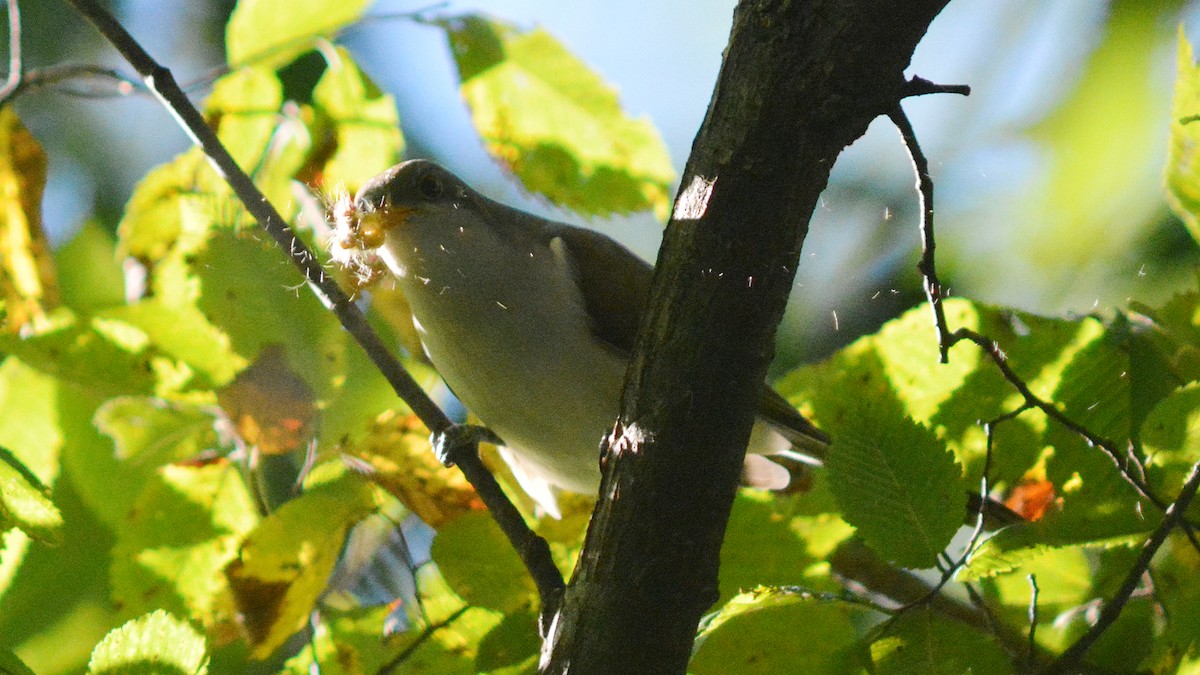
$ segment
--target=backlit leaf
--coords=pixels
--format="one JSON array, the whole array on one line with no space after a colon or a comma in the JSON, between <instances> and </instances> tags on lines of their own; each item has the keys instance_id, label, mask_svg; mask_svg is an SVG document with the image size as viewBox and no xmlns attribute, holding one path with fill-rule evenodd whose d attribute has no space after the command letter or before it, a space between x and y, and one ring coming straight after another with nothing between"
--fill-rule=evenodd
<instances>
[{"instance_id":1,"label":"backlit leaf","mask_svg":"<svg viewBox=\"0 0 1200 675\"><path fill-rule=\"evenodd\" d=\"M318 112L327 116L332 138L326 140L333 148L321 171L323 184L327 189L340 189L354 194L363 183L395 164L405 146L399 127L399 118L392 97L381 93L376 86L358 67L347 50L338 47L332 60L313 91L313 103Z\"/></svg>"},{"instance_id":2,"label":"backlit leaf","mask_svg":"<svg viewBox=\"0 0 1200 675\"><path fill-rule=\"evenodd\" d=\"M963 673L972 673L978 675L1006 674L1016 672L995 639L962 624L939 616L931 610L921 607L907 612L894 623L886 636L872 644L871 653L876 667L874 671L884 675L910 674L935 675L957 675Z\"/></svg>"},{"instance_id":3,"label":"backlit leaf","mask_svg":"<svg viewBox=\"0 0 1200 675\"><path fill-rule=\"evenodd\" d=\"M1200 114L1200 68L1195 63L1192 46L1180 24L1177 41L1177 75L1171 113L1169 146L1165 177L1167 202L1173 210L1187 226L1193 238L1200 243L1200 118L1195 117Z\"/></svg>"},{"instance_id":4,"label":"backlit leaf","mask_svg":"<svg viewBox=\"0 0 1200 675\"><path fill-rule=\"evenodd\" d=\"M722 673L770 674L805 673L839 673L860 671L862 665L852 649L858 638L853 622L867 614L861 609L839 601L818 599L804 592L774 589L761 589L739 595L728 602L703 630L688 670L699 675Z\"/></svg>"},{"instance_id":5,"label":"backlit leaf","mask_svg":"<svg viewBox=\"0 0 1200 675\"><path fill-rule=\"evenodd\" d=\"M203 675L209 671L204 638L187 623L162 611L155 611L125 624L109 633L94 649L88 668L89 675L106 675L168 673Z\"/></svg>"},{"instance_id":6,"label":"backlit leaf","mask_svg":"<svg viewBox=\"0 0 1200 675\"><path fill-rule=\"evenodd\" d=\"M61 540L62 515L51 499L47 488L7 450L0 446L0 530L6 530L14 526L31 536L45 543L56 543Z\"/></svg>"},{"instance_id":7,"label":"backlit leaf","mask_svg":"<svg viewBox=\"0 0 1200 675\"><path fill-rule=\"evenodd\" d=\"M457 468L448 468L438 461L431 450L427 431L415 417L388 413L376 420L369 435L348 448L348 454L361 460L373 470L368 477L401 501L410 510L432 527L437 528L467 513L484 509L479 497Z\"/></svg>"},{"instance_id":8,"label":"backlit leaf","mask_svg":"<svg viewBox=\"0 0 1200 675\"><path fill-rule=\"evenodd\" d=\"M304 446L313 435L317 412L312 390L307 383L290 369L281 345L273 345L265 348L253 364L241 372L233 382L218 393L220 405L235 426L242 440L267 454L281 454L297 450Z\"/></svg>"},{"instance_id":9,"label":"backlit leaf","mask_svg":"<svg viewBox=\"0 0 1200 675\"><path fill-rule=\"evenodd\" d=\"M460 74L461 91L470 108L475 126L491 154L510 168L527 189L543 195L555 203L588 215L605 215L652 209L664 220L670 207L668 189L675 176L664 142L648 120L630 118L621 109L615 91L544 29L524 30L478 15L465 15L443 21Z\"/></svg>"},{"instance_id":10,"label":"backlit leaf","mask_svg":"<svg viewBox=\"0 0 1200 675\"><path fill-rule=\"evenodd\" d=\"M238 635L228 586L222 570L235 557L243 537L258 522L258 513L240 473L228 461L220 460L201 465L170 465L159 468L115 531L117 535L110 573L113 597L126 612L141 612L160 607L197 620L214 635L222 635L226 642Z\"/></svg>"},{"instance_id":11,"label":"backlit leaf","mask_svg":"<svg viewBox=\"0 0 1200 675\"><path fill-rule=\"evenodd\" d=\"M829 426L834 439L827 462L831 490L842 508L846 519L881 556L907 567L931 567L964 520L966 488L959 466L953 457L929 430L910 420L881 412L875 405L847 406L848 419L845 425Z\"/></svg>"},{"instance_id":12,"label":"backlit leaf","mask_svg":"<svg viewBox=\"0 0 1200 675\"><path fill-rule=\"evenodd\" d=\"M342 479L320 485L289 502L263 520L245 539L236 557L226 566L225 571L252 646L252 654L257 658L265 658L305 625L334 567L347 530L378 506L370 486L353 474Z\"/></svg>"},{"instance_id":13,"label":"backlit leaf","mask_svg":"<svg viewBox=\"0 0 1200 675\"><path fill-rule=\"evenodd\" d=\"M484 512L473 512L465 515L445 525L439 532L433 543L432 556L443 576L456 593L470 604L505 612L531 606L536 596L536 588L516 553L492 518Z\"/></svg>"},{"instance_id":14,"label":"backlit leaf","mask_svg":"<svg viewBox=\"0 0 1200 675\"><path fill-rule=\"evenodd\" d=\"M4 301L4 330L15 332L27 324L39 325L44 322L46 311L58 302L58 293L54 267L47 242L41 226L41 202L46 179L46 157L41 147L21 122L11 106L4 106L0 111L0 292Z\"/></svg>"},{"instance_id":15,"label":"backlit leaf","mask_svg":"<svg viewBox=\"0 0 1200 675\"><path fill-rule=\"evenodd\" d=\"M331 36L345 26L359 19L368 4L367 0L347 0L343 2L330 3L322 0L240 0L230 18L226 31L227 61L234 67L249 63L272 67L285 65L304 52L312 49L316 39Z\"/></svg>"}]
</instances>

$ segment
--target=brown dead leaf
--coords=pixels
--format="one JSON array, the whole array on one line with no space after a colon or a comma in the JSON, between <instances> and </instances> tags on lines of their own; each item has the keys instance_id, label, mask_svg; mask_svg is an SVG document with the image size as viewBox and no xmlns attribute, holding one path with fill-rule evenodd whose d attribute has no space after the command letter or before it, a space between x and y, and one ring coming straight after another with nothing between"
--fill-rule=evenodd
<instances>
[{"instance_id":1,"label":"brown dead leaf","mask_svg":"<svg viewBox=\"0 0 1200 675\"><path fill-rule=\"evenodd\" d=\"M219 404L233 423L241 439L266 454L282 454L296 450L308 442L314 435L317 412L313 392L306 382L290 369L283 346L271 345L264 348L254 363L241 372L230 384L218 392Z\"/></svg>"},{"instance_id":2,"label":"brown dead leaf","mask_svg":"<svg viewBox=\"0 0 1200 675\"><path fill-rule=\"evenodd\" d=\"M1049 509L1062 501L1057 496L1053 483L1043 478L1039 479L1026 478L1011 491L1004 505L1030 522L1040 520Z\"/></svg>"},{"instance_id":3,"label":"brown dead leaf","mask_svg":"<svg viewBox=\"0 0 1200 675\"><path fill-rule=\"evenodd\" d=\"M373 470L369 478L401 501L407 508L435 529L469 511L483 510L484 505L476 493L457 468L447 468L437 460L430 448L428 432L416 417L389 411L380 416L365 439L347 450L347 454L365 463Z\"/></svg>"}]
</instances>

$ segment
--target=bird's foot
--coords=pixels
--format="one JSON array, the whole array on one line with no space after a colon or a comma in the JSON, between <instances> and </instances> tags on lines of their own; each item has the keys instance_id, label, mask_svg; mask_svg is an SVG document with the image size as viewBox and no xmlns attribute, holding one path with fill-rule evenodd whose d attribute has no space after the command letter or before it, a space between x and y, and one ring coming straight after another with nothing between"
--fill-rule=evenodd
<instances>
[{"instance_id":1,"label":"bird's foot","mask_svg":"<svg viewBox=\"0 0 1200 675\"><path fill-rule=\"evenodd\" d=\"M454 466L462 452L474 452L479 442L487 442L501 446L504 442L492 431L485 426L462 424L454 424L438 432L431 433L430 439L435 455L440 462L448 467Z\"/></svg>"}]
</instances>

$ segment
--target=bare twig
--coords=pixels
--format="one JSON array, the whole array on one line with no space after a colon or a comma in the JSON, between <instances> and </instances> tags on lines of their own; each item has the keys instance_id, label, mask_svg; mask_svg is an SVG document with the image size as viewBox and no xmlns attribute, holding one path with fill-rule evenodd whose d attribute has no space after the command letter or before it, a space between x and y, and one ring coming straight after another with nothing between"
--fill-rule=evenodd
<instances>
[{"instance_id":1,"label":"bare twig","mask_svg":"<svg viewBox=\"0 0 1200 675\"><path fill-rule=\"evenodd\" d=\"M21 25L19 6L18 0L7 0L7 14L9 41L9 58L8 71L4 83L0 88L0 104L4 101L20 86L23 75Z\"/></svg>"},{"instance_id":2,"label":"bare twig","mask_svg":"<svg viewBox=\"0 0 1200 675\"><path fill-rule=\"evenodd\" d=\"M452 422L417 384L369 325L361 311L325 272L317 258L293 232L282 217L234 160L176 82L171 72L153 59L115 19L94 0L69 0L117 49L143 79L146 85L176 118L195 143L203 149L217 173L227 182L259 224L276 242L303 274L309 286L322 302L333 311L346 329L363 348L400 397L433 433L440 433L452 426ZM456 457L461 470L473 486L524 562L540 592L544 611L555 607L565 582L550 555L548 544L529 529L520 513L507 498L476 452L471 450Z\"/></svg>"},{"instance_id":3,"label":"bare twig","mask_svg":"<svg viewBox=\"0 0 1200 675\"><path fill-rule=\"evenodd\" d=\"M17 0L9 2L10 48L10 64L7 82L0 87L0 106L28 91L52 87L74 80L93 79L112 83L117 86L111 91L62 88L65 93L81 98L102 99L128 96L132 94L153 94L146 87L113 69L93 64L63 64L21 71L19 14L16 8ZM332 34L331 38L340 38L355 30L375 22L398 20L408 20L431 25L435 22L425 17L428 13L445 8L448 2L436 2L409 12L375 14L362 17L359 21ZM193 92L209 85L232 70L229 64L223 63L206 71L197 77L179 85L184 92ZM249 62L257 63L311 40L309 36L301 36L275 45L255 55Z\"/></svg>"},{"instance_id":4,"label":"bare twig","mask_svg":"<svg viewBox=\"0 0 1200 675\"><path fill-rule=\"evenodd\" d=\"M1172 530L1179 525L1183 516L1200 487L1200 462L1196 462L1191 468L1178 497L1167 509L1161 522L1143 546L1138 558L1115 594L1103 607L1095 624L1082 636L1059 656L1044 672L1048 674L1076 672L1084 655L1117 618L1145 575L1153 558Z\"/></svg>"},{"instance_id":5,"label":"bare twig","mask_svg":"<svg viewBox=\"0 0 1200 675\"><path fill-rule=\"evenodd\" d=\"M1037 408L1049 418L1081 437L1091 446L1098 448L1112 461L1121 477L1141 496L1161 511L1165 511L1168 505L1154 493L1140 475L1131 470L1113 441L1095 433L1068 417L1055 406L1032 392L1024 381L1009 365L1007 357L996 342L978 332L964 328L959 328L949 335L948 344L952 346L961 341L969 341L979 346L998 368L1003 376L1022 396L1027 406ZM1182 519L1180 525L1193 547L1200 551L1200 541L1196 537L1193 526Z\"/></svg>"},{"instance_id":6,"label":"bare twig","mask_svg":"<svg viewBox=\"0 0 1200 675\"><path fill-rule=\"evenodd\" d=\"M428 626L408 645L395 657L383 665L376 671L378 675L385 675L392 672L406 661L422 645L437 631L449 626L471 608L469 604L457 610L444 620L436 624Z\"/></svg>"},{"instance_id":7,"label":"bare twig","mask_svg":"<svg viewBox=\"0 0 1200 675\"><path fill-rule=\"evenodd\" d=\"M136 93L151 94L140 83L111 68L90 64L78 64L69 63L37 69L32 69L25 72L20 81L14 88L0 95L0 104L7 102L29 91L60 86L73 81L93 81L111 84L115 89L111 92L98 89L92 90L63 88L68 94L82 98L99 99L130 95Z\"/></svg>"},{"instance_id":8,"label":"bare twig","mask_svg":"<svg viewBox=\"0 0 1200 675\"><path fill-rule=\"evenodd\" d=\"M916 175L921 215L921 233L922 253L918 268L922 275L925 295L933 312L941 363L947 363L949 350L952 344L947 333L948 329L943 304L943 290L937 275L935 259L934 212L934 189L927 159L921 150L913 126L898 103L888 115L899 131L910 156Z\"/></svg>"},{"instance_id":9,"label":"bare twig","mask_svg":"<svg viewBox=\"0 0 1200 675\"><path fill-rule=\"evenodd\" d=\"M1040 592L1036 579L1036 575L1031 573L1026 576L1030 586L1031 594L1028 609L1029 630L1028 635L1028 649L1026 657L1027 670L1032 670L1036 659L1036 630L1038 619L1038 600Z\"/></svg>"},{"instance_id":10,"label":"bare twig","mask_svg":"<svg viewBox=\"0 0 1200 675\"><path fill-rule=\"evenodd\" d=\"M906 82L901 91L901 98L913 97L934 94L955 94L968 96L971 92L969 85L947 85L939 84L918 76L914 76Z\"/></svg>"}]
</instances>

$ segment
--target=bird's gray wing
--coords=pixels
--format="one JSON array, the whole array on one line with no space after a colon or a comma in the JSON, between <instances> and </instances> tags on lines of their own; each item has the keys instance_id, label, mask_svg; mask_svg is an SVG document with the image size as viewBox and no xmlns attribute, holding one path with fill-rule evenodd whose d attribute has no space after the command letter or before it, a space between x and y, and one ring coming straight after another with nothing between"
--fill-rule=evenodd
<instances>
[{"instance_id":1,"label":"bird's gray wing","mask_svg":"<svg viewBox=\"0 0 1200 675\"><path fill-rule=\"evenodd\" d=\"M593 331L597 338L625 353L632 351L640 320L648 303L653 267L617 242L587 230L563 225L553 230L552 235L562 240L583 292L585 309L592 321ZM817 459L823 459L830 438L804 417L785 399L764 382L759 397L759 415L788 439L796 449Z\"/></svg>"},{"instance_id":2,"label":"bird's gray wing","mask_svg":"<svg viewBox=\"0 0 1200 675\"><path fill-rule=\"evenodd\" d=\"M626 354L631 354L641 318L647 306L653 270L651 265L614 240L590 231L565 225L552 232L553 236L561 240L582 290L585 310L590 318L594 335L603 342Z\"/></svg>"}]
</instances>

